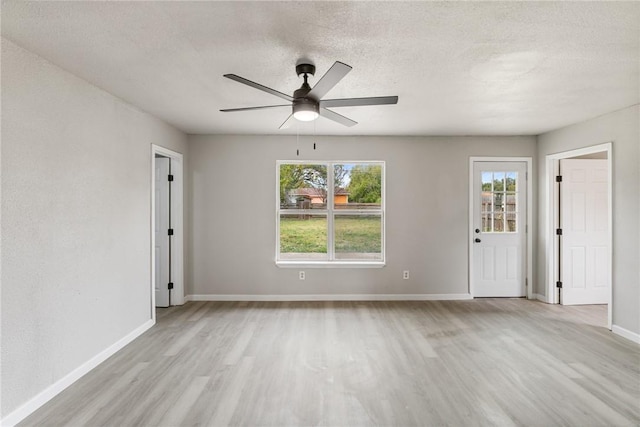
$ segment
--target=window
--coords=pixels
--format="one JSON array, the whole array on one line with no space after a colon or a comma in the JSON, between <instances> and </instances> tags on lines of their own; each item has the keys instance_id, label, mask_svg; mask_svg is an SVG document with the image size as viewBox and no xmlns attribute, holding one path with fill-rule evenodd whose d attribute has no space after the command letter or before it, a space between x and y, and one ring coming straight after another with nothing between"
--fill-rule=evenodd
<instances>
[{"instance_id":1,"label":"window","mask_svg":"<svg viewBox=\"0 0 640 427\"><path fill-rule=\"evenodd\" d=\"M277 246L276 261L280 264L384 264L384 162L375 161L365 162L304 162L278 161L277 168L278 199L277 204Z\"/></svg>"},{"instance_id":2,"label":"window","mask_svg":"<svg viewBox=\"0 0 640 427\"><path fill-rule=\"evenodd\" d=\"M518 172L482 172L482 195L481 202L482 232L504 233L517 232L517 220L518 216L517 195L519 190Z\"/></svg>"}]
</instances>

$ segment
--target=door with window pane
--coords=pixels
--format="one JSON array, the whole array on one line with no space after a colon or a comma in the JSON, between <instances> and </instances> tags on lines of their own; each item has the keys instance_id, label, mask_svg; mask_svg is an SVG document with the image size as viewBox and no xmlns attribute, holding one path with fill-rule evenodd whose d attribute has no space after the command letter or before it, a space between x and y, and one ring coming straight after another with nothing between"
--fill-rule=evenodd
<instances>
[{"instance_id":1,"label":"door with window pane","mask_svg":"<svg viewBox=\"0 0 640 427\"><path fill-rule=\"evenodd\" d=\"M525 279L526 245L526 162L489 162L475 161L473 169L473 221L471 237L473 297L521 297L526 295Z\"/></svg>"}]
</instances>

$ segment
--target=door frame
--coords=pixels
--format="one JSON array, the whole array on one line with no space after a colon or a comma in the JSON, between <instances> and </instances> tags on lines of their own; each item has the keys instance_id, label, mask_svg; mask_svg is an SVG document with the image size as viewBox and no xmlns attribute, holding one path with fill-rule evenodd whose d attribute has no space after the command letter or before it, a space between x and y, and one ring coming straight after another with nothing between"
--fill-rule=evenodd
<instances>
[{"instance_id":1,"label":"door frame","mask_svg":"<svg viewBox=\"0 0 640 427\"><path fill-rule=\"evenodd\" d=\"M474 205L474 162L522 162L526 163L526 178L527 204L525 226L526 251L525 282L526 295L527 299L533 299L533 282L532 278L533 270L533 241L532 237L533 233L532 224L533 206L533 188L532 165L532 157L483 157L473 156L469 158L469 205L468 249L469 293L473 299L475 287L474 283L473 258L474 245L473 244L474 217L473 213Z\"/></svg>"},{"instance_id":2,"label":"door frame","mask_svg":"<svg viewBox=\"0 0 640 427\"><path fill-rule=\"evenodd\" d=\"M151 318L155 322L156 318L155 295L155 257L154 253L155 245L155 171L154 163L156 154L166 157L171 158L171 173L174 177L171 190L171 224L174 231L172 243L171 267L172 279L174 286L171 298L171 305L181 305L185 303L184 292L184 220L183 215L184 193L183 154L151 143L151 227L150 231L151 251L151 281L150 285L151 299Z\"/></svg>"},{"instance_id":3,"label":"door frame","mask_svg":"<svg viewBox=\"0 0 640 427\"><path fill-rule=\"evenodd\" d=\"M608 181L607 185L608 197L608 211L609 249L608 260L610 268L609 279L610 284L608 310L608 329L612 329L613 283L613 180L612 142L605 143L546 155L545 167L546 189L546 204L547 208L545 213L547 226L545 251L546 259L546 295L545 302L552 304L559 304L555 284L558 279L558 244L555 231L558 226L558 212L559 195L554 177L558 175L560 160L591 154L607 152Z\"/></svg>"}]
</instances>

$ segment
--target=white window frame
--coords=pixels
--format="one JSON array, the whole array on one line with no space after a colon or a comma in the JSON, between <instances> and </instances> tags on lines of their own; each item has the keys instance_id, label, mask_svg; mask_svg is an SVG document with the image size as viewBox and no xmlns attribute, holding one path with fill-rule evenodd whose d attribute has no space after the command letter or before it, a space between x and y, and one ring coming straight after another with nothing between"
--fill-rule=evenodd
<instances>
[{"instance_id":1,"label":"white window frame","mask_svg":"<svg viewBox=\"0 0 640 427\"><path fill-rule=\"evenodd\" d=\"M377 268L385 266L386 254L385 244L386 238L385 218L386 190L386 165L384 161L376 160L277 160L276 164L275 219L276 225L275 262L278 267L302 267L335 268L346 267ZM337 164L376 164L382 166L381 189L382 200L380 209L373 210L355 209L340 209L338 215L351 216L379 215L381 222L381 260L336 260L334 244L334 199L334 180L333 167ZM280 258L280 214L308 214L311 210L297 209L280 209L280 166L284 164L323 165L327 166L327 205L325 209L313 209L312 213L320 215L326 215L327 221L327 260L293 260Z\"/></svg>"}]
</instances>

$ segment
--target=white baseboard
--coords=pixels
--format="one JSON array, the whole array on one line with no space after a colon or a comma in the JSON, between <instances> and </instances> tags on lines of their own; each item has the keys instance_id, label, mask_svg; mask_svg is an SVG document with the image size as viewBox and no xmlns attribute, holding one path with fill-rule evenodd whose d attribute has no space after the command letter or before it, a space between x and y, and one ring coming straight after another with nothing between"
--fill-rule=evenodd
<instances>
[{"instance_id":1,"label":"white baseboard","mask_svg":"<svg viewBox=\"0 0 640 427\"><path fill-rule=\"evenodd\" d=\"M613 325L611 330L614 333L632 341L636 343L640 344L640 334L633 332L619 326L615 325Z\"/></svg>"},{"instance_id":2,"label":"white baseboard","mask_svg":"<svg viewBox=\"0 0 640 427\"><path fill-rule=\"evenodd\" d=\"M0 421L0 426L5 427L12 427L24 419L50 400L83 376L139 336L154 325L154 320L149 320L104 350L63 377L9 414Z\"/></svg>"},{"instance_id":3,"label":"white baseboard","mask_svg":"<svg viewBox=\"0 0 640 427\"><path fill-rule=\"evenodd\" d=\"M468 300L473 299L470 294L316 294L308 295L304 294L284 295L250 295L242 294L238 295L226 294L199 294L194 295L187 295L185 299L188 301L272 301L276 302L293 301L399 301L422 300Z\"/></svg>"}]
</instances>

